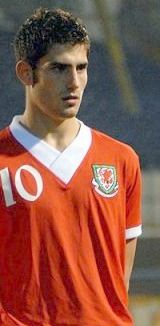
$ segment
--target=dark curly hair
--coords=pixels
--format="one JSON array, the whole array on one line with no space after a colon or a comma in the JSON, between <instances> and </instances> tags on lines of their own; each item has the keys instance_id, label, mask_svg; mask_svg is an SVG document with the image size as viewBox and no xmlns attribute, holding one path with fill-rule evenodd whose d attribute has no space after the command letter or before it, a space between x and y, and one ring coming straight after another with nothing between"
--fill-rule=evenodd
<instances>
[{"instance_id":1,"label":"dark curly hair","mask_svg":"<svg viewBox=\"0 0 160 326\"><path fill-rule=\"evenodd\" d=\"M82 43L86 44L88 55L90 48L90 42L88 34L86 28L83 24L81 20L77 17L70 13L60 9L49 9L39 8L34 12L32 16L25 21L21 26L16 35L13 43L15 52L16 61L23 60L27 61L34 69L38 61L41 57L45 55L54 44L62 44L69 43L73 45L78 43Z\"/></svg>"}]
</instances>

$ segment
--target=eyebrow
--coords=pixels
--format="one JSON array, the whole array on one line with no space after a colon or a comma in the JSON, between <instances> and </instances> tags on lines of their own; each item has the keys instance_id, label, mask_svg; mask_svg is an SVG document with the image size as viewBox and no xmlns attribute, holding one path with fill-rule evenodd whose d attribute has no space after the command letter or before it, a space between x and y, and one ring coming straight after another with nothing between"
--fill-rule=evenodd
<instances>
[{"instance_id":1,"label":"eyebrow","mask_svg":"<svg viewBox=\"0 0 160 326\"><path fill-rule=\"evenodd\" d=\"M73 64L66 63L59 61L52 61L54 62L50 62L48 65L48 67L56 66L57 64L57 66L60 65L67 67L71 67L72 65ZM79 65L88 66L88 61L83 61L85 62L80 62L75 65L77 66L81 66Z\"/></svg>"}]
</instances>

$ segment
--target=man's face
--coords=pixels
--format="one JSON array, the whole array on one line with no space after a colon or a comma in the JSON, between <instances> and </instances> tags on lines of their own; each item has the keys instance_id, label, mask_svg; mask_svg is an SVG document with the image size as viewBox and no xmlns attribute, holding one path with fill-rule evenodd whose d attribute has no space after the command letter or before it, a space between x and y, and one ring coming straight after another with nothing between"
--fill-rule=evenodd
<instances>
[{"instance_id":1,"label":"man's face","mask_svg":"<svg viewBox=\"0 0 160 326\"><path fill-rule=\"evenodd\" d=\"M57 44L44 56L39 61L35 71L36 77L36 81L29 94L29 105L35 110L40 110L56 122L62 121L77 115L85 88L87 83L87 67L88 63L87 54L87 48L85 44L78 44L74 45L66 44L65 45Z\"/></svg>"}]
</instances>

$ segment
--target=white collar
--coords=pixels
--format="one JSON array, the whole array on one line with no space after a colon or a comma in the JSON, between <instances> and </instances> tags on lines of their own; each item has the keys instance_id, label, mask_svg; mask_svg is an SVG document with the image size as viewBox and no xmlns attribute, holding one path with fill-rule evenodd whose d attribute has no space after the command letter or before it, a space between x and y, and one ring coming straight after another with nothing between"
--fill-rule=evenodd
<instances>
[{"instance_id":1,"label":"white collar","mask_svg":"<svg viewBox=\"0 0 160 326\"><path fill-rule=\"evenodd\" d=\"M70 181L76 170L77 170L88 151L90 147L92 140L92 134L90 128L83 124L83 122L79 121L81 125L79 132L77 136L67 148L62 152L60 152L52 147L44 141L40 139L32 134L27 130L19 123L20 119L20 116L15 116L12 121L9 127L12 134L17 141L33 156L46 167L54 174L66 184Z\"/></svg>"}]
</instances>

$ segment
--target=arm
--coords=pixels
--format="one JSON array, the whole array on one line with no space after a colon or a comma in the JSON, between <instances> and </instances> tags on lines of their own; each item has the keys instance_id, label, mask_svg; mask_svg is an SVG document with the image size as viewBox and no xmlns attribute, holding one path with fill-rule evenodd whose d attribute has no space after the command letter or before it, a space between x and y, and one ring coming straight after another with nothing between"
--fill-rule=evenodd
<instances>
[{"instance_id":1,"label":"arm","mask_svg":"<svg viewBox=\"0 0 160 326\"><path fill-rule=\"evenodd\" d=\"M130 239L126 240L126 253L125 270L125 282L127 290L128 292L129 288L129 284L131 275L134 262L135 255L137 242L137 238L132 238L134 239Z\"/></svg>"},{"instance_id":2,"label":"arm","mask_svg":"<svg viewBox=\"0 0 160 326\"><path fill-rule=\"evenodd\" d=\"M141 216L142 191L141 172L140 167L139 160L138 156L132 151L132 156L130 156L127 163L126 174L127 185L126 190L126 242L125 265L125 282L127 290L129 290L129 283L132 271L135 256L137 241L138 236L140 236L142 232L141 223L142 225Z\"/></svg>"}]
</instances>

